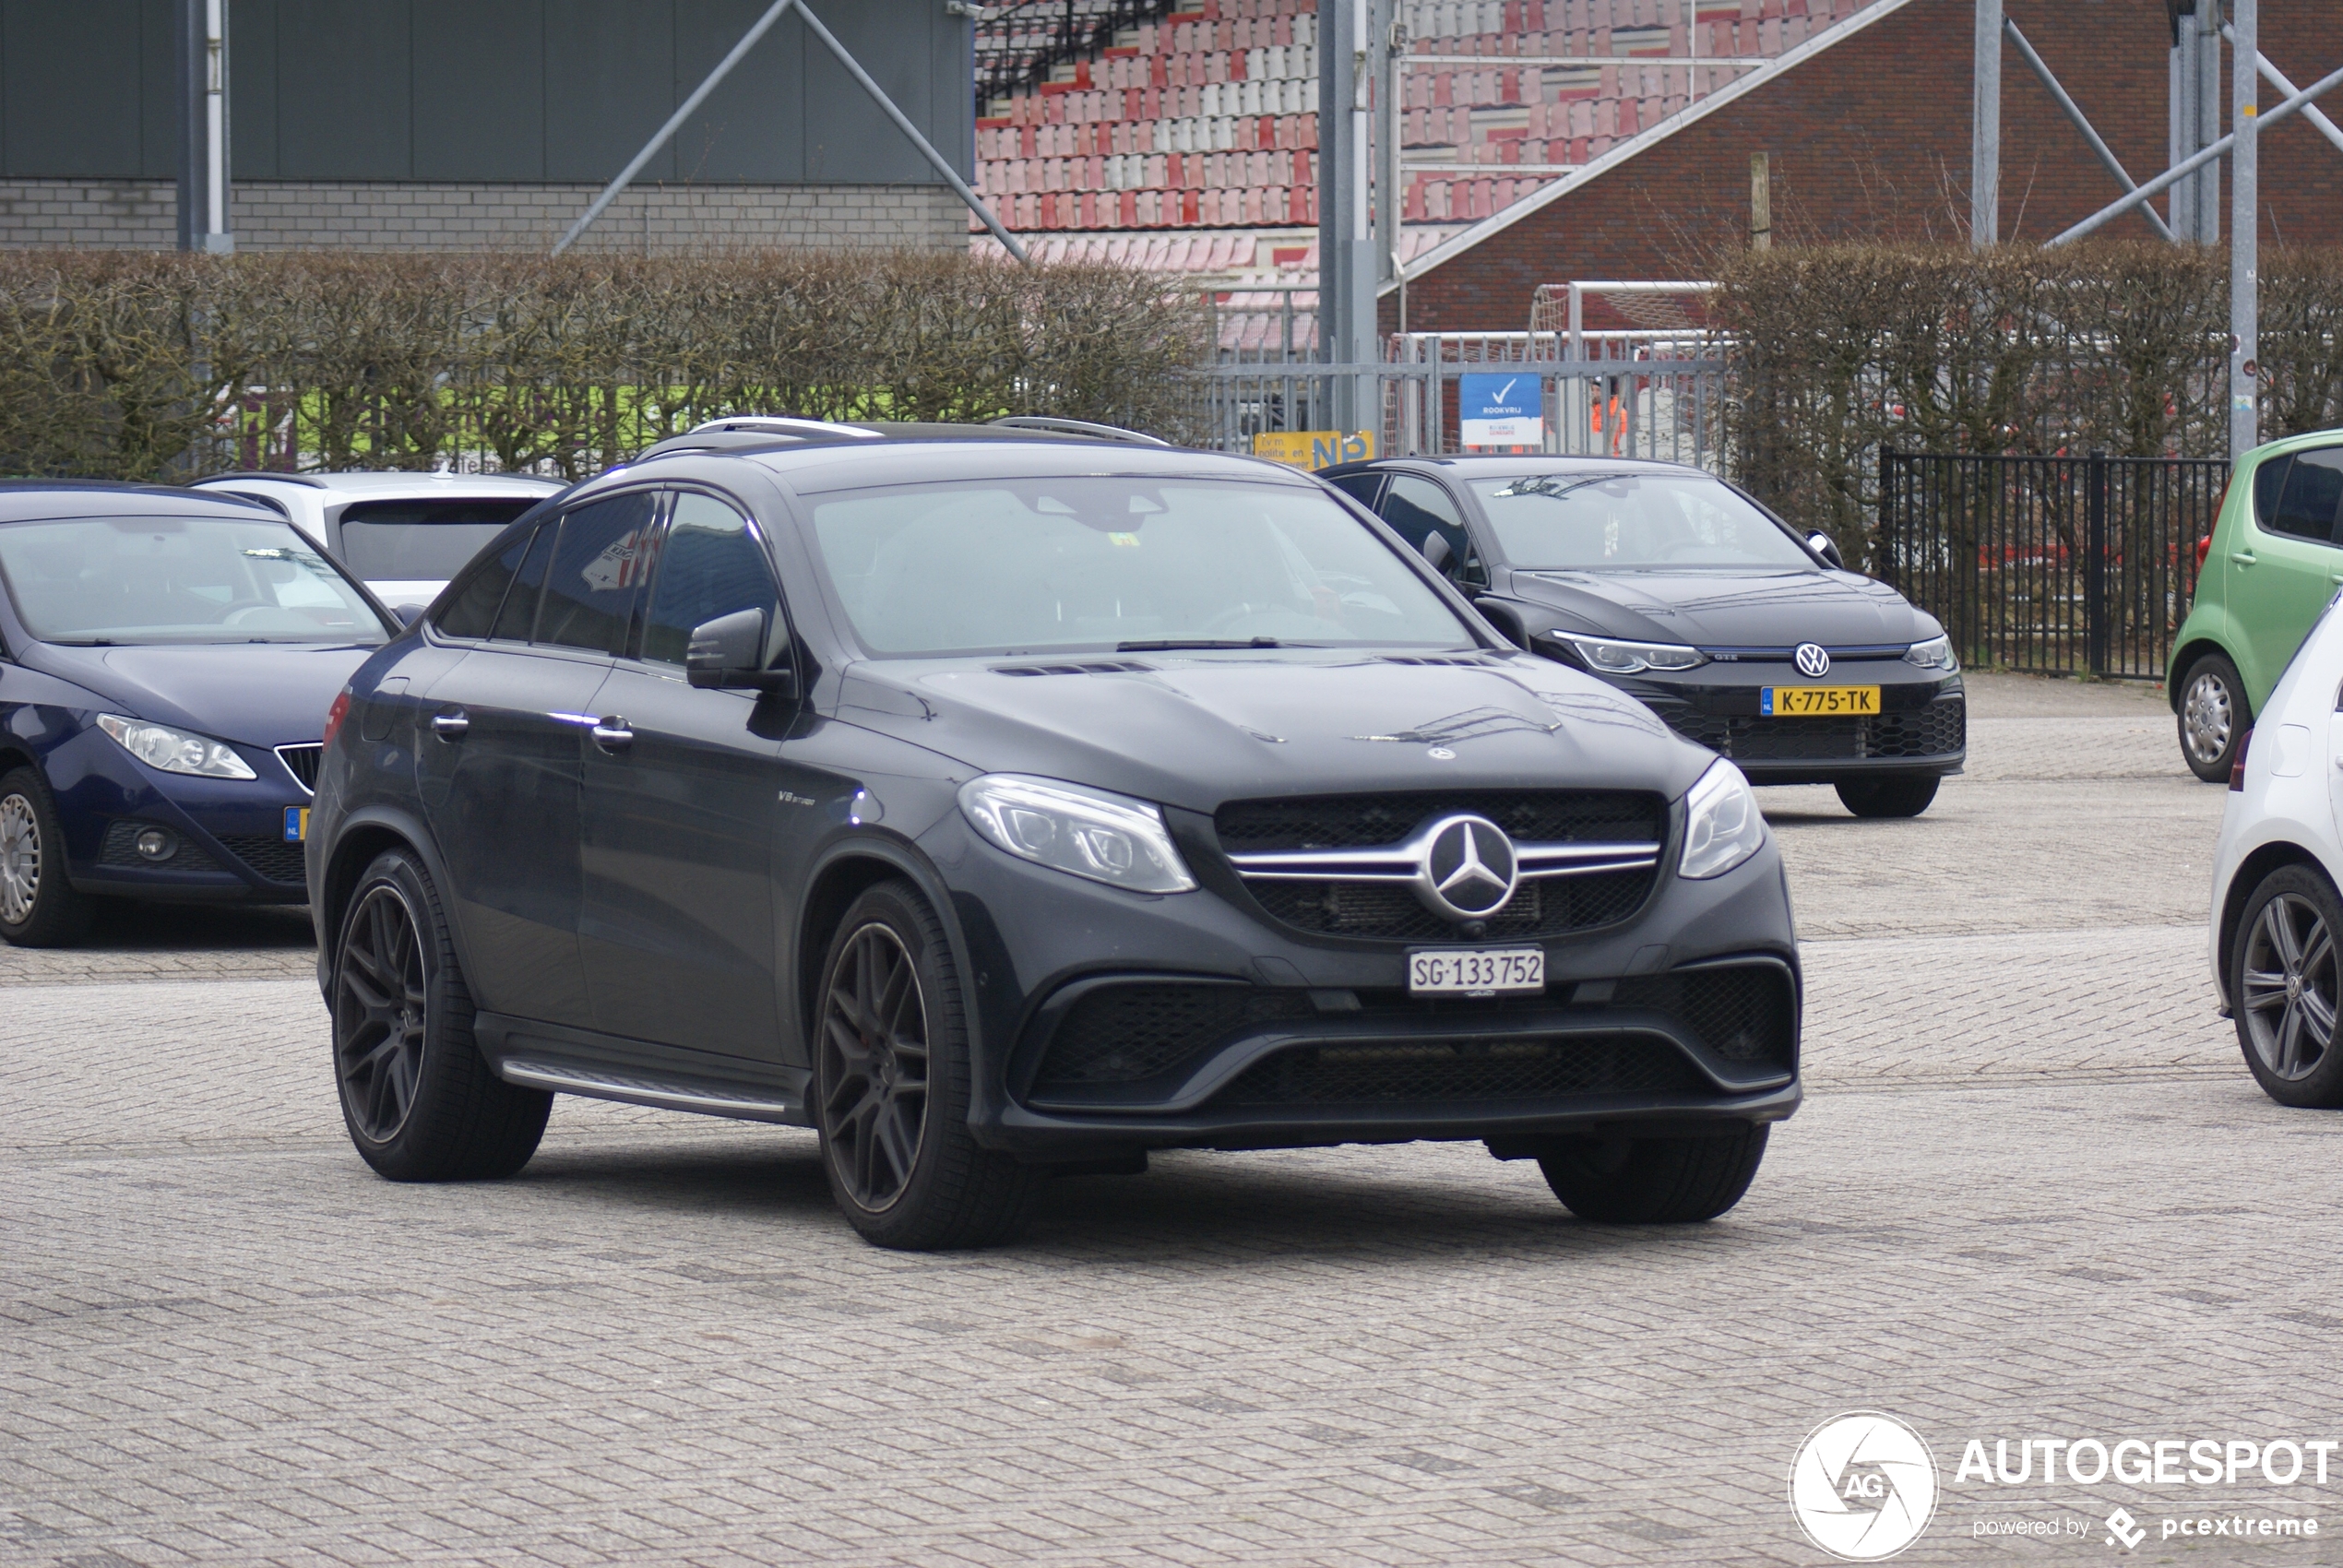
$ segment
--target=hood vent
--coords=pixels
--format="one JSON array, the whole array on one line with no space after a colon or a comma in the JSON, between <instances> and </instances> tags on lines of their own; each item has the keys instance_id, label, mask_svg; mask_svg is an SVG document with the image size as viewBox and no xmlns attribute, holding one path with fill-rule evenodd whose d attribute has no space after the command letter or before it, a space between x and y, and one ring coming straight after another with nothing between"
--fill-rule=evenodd
<instances>
[{"instance_id":1,"label":"hood vent","mask_svg":"<svg viewBox=\"0 0 2343 1568\"><path fill-rule=\"evenodd\" d=\"M1153 672L1154 666L1134 661L1101 660L1023 666L991 666L992 672L1008 676L1026 677L1033 676Z\"/></svg>"}]
</instances>

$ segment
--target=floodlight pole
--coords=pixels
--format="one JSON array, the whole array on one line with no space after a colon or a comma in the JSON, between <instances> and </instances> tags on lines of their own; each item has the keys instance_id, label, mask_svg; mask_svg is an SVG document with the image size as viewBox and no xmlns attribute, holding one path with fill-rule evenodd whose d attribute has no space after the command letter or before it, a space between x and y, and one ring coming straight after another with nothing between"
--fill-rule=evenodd
<instances>
[{"instance_id":1,"label":"floodlight pole","mask_svg":"<svg viewBox=\"0 0 2343 1568\"><path fill-rule=\"evenodd\" d=\"M2258 444L2258 86L2259 80L2258 0L2231 0L2233 137L2231 154L2231 222L2230 401L2230 453L2233 463Z\"/></svg>"},{"instance_id":2,"label":"floodlight pole","mask_svg":"<svg viewBox=\"0 0 2343 1568\"><path fill-rule=\"evenodd\" d=\"M1380 268L1371 220L1371 187L1373 96L1387 47L1388 0L1326 0L1317 12L1320 72L1319 226L1319 322L1322 351L1326 363L1359 365L1380 361L1376 347L1376 284ZM1331 419L1346 433L1380 421L1373 375L1362 374L1333 376Z\"/></svg>"},{"instance_id":3,"label":"floodlight pole","mask_svg":"<svg viewBox=\"0 0 2343 1568\"><path fill-rule=\"evenodd\" d=\"M1998 244L1999 162L2001 134L2001 73L2004 11L2002 0L1975 0L1974 32L1970 240L1973 246L1983 249Z\"/></svg>"}]
</instances>

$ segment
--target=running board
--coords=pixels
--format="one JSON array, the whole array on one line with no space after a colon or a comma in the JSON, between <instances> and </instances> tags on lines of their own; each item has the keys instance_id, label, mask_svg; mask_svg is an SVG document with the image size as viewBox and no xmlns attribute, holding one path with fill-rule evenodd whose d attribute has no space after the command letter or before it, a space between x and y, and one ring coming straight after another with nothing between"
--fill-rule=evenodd
<instances>
[{"instance_id":1,"label":"running board","mask_svg":"<svg viewBox=\"0 0 2343 1568\"><path fill-rule=\"evenodd\" d=\"M577 1063L513 1057L497 1062L497 1071L504 1080L519 1086L682 1111L750 1121L797 1125L810 1125L803 1107L788 1099L743 1093L719 1087L684 1080L669 1080L585 1066Z\"/></svg>"}]
</instances>

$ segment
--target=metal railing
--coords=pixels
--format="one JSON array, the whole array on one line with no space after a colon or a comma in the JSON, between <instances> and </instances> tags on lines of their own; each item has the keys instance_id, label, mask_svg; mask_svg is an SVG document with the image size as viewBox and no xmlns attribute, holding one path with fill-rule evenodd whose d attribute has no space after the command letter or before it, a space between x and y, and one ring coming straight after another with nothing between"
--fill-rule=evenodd
<instances>
[{"instance_id":1,"label":"metal railing","mask_svg":"<svg viewBox=\"0 0 2343 1568\"><path fill-rule=\"evenodd\" d=\"M1936 455L1885 450L1881 454L1880 524L1873 566L1878 575L1943 623L1965 663L2030 672L2159 680L2195 588L2199 541L2209 537L2227 486L2230 464L2218 458Z\"/></svg>"}]
</instances>

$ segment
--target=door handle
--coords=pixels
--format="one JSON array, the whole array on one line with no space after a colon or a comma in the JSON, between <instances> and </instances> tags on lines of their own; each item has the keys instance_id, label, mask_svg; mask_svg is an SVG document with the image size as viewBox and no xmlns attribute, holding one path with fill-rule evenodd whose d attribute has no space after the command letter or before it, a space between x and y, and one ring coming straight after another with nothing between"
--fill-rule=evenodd
<instances>
[{"instance_id":1,"label":"door handle","mask_svg":"<svg viewBox=\"0 0 2343 1568\"><path fill-rule=\"evenodd\" d=\"M603 719L593 726L591 732L596 744L606 753L623 752L632 745L635 736L622 717L611 716Z\"/></svg>"},{"instance_id":2,"label":"door handle","mask_svg":"<svg viewBox=\"0 0 2343 1568\"><path fill-rule=\"evenodd\" d=\"M2253 552L2231 552L2230 558L2233 563L2249 567L2255 564L2256 558Z\"/></svg>"},{"instance_id":3,"label":"door handle","mask_svg":"<svg viewBox=\"0 0 2343 1568\"><path fill-rule=\"evenodd\" d=\"M436 715L431 721L434 731L444 741L451 742L461 739L469 730L469 718L458 710Z\"/></svg>"}]
</instances>

